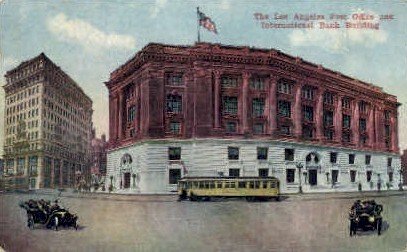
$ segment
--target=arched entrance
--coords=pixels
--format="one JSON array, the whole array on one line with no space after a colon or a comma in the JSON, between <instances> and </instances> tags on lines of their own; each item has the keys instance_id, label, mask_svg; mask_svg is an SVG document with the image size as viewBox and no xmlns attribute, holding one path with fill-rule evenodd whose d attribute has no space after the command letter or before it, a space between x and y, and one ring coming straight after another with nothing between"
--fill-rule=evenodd
<instances>
[{"instance_id":1,"label":"arched entrance","mask_svg":"<svg viewBox=\"0 0 407 252\"><path fill-rule=\"evenodd\" d=\"M122 156L120 166L120 173L121 177L120 184L120 188L129 189L131 184L131 175L132 157L127 153Z\"/></svg>"},{"instance_id":2,"label":"arched entrance","mask_svg":"<svg viewBox=\"0 0 407 252\"><path fill-rule=\"evenodd\" d=\"M318 183L318 175L317 177L318 170L322 169L321 168L320 163L320 158L319 154L315 152L310 152L306 157L306 168L308 172L308 183L312 186L316 186Z\"/></svg>"}]
</instances>

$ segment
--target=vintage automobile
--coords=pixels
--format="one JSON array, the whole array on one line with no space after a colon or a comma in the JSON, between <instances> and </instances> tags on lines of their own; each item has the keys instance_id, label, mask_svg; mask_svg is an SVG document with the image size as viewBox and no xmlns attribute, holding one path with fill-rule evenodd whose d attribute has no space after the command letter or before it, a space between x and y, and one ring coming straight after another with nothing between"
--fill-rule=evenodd
<instances>
[{"instance_id":1,"label":"vintage automobile","mask_svg":"<svg viewBox=\"0 0 407 252\"><path fill-rule=\"evenodd\" d=\"M25 209L27 213L27 225L30 229L34 229L35 224L39 224L43 225L47 228L52 228L56 230L61 226L64 227L74 227L76 230L78 227L77 221L79 216L70 213L66 210L59 207L56 200L55 204L51 205L49 201L40 200L38 201L30 199L29 201L19 203L20 207Z\"/></svg>"},{"instance_id":2,"label":"vintage automobile","mask_svg":"<svg viewBox=\"0 0 407 252\"><path fill-rule=\"evenodd\" d=\"M383 210L383 206L377 203L373 200L364 200L366 201L356 200L352 206L349 212L350 228L350 236L355 235L358 230L364 230L362 231L371 230L377 230L378 235L381 235L382 223L382 218L381 213Z\"/></svg>"}]
</instances>

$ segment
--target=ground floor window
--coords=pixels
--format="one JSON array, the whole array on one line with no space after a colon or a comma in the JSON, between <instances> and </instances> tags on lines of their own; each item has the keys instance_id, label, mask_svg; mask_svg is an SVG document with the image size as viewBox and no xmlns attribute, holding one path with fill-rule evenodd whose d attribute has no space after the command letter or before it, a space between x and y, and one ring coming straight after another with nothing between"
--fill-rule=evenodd
<instances>
[{"instance_id":1,"label":"ground floor window","mask_svg":"<svg viewBox=\"0 0 407 252\"><path fill-rule=\"evenodd\" d=\"M240 173L240 169L229 169L229 177L239 177Z\"/></svg>"},{"instance_id":2,"label":"ground floor window","mask_svg":"<svg viewBox=\"0 0 407 252\"><path fill-rule=\"evenodd\" d=\"M60 168L61 163L59 159L55 159L54 162L54 186L59 186L60 182L60 170L61 166Z\"/></svg>"},{"instance_id":3,"label":"ground floor window","mask_svg":"<svg viewBox=\"0 0 407 252\"><path fill-rule=\"evenodd\" d=\"M169 184L177 184L178 181L181 177L181 169L169 169Z\"/></svg>"},{"instance_id":4,"label":"ground floor window","mask_svg":"<svg viewBox=\"0 0 407 252\"><path fill-rule=\"evenodd\" d=\"M269 173L269 169L260 169L258 170L259 176L260 177L268 177Z\"/></svg>"},{"instance_id":5,"label":"ground floor window","mask_svg":"<svg viewBox=\"0 0 407 252\"><path fill-rule=\"evenodd\" d=\"M51 173L52 163L51 158L47 157L45 157L44 160L44 187L48 188L51 187Z\"/></svg>"},{"instance_id":6,"label":"ground floor window","mask_svg":"<svg viewBox=\"0 0 407 252\"><path fill-rule=\"evenodd\" d=\"M393 172L389 172L388 174L389 178L389 182L393 182Z\"/></svg>"},{"instance_id":7,"label":"ground floor window","mask_svg":"<svg viewBox=\"0 0 407 252\"><path fill-rule=\"evenodd\" d=\"M332 170L332 183L337 183L338 179L338 170Z\"/></svg>"},{"instance_id":8,"label":"ground floor window","mask_svg":"<svg viewBox=\"0 0 407 252\"><path fill-rule=\"evenodd\" d=\"M367 182L371 182L372 172L373 171L368 171L367 170L366 175Z\"/></svg>"},{"instance_id":9,"label":"ground floor window","mask_svg":"<svg viewBox=\"0 0 407 252\"><path fill-rule=\"evenodd\" d=\"M295 177L295 169L286 169L286 179L287 183L294 183Z\"/></svg>"},{"instance_id":10,"label":"ground floor window","mask_svg":"<svg viewBox=\"0 0 407 252\"><path fill-rule=\"evenodd\" d=\"M355 170L351 170L350 173L350 178L351 182L355 182L356 172Z\"/></svg>"}]
</instances>

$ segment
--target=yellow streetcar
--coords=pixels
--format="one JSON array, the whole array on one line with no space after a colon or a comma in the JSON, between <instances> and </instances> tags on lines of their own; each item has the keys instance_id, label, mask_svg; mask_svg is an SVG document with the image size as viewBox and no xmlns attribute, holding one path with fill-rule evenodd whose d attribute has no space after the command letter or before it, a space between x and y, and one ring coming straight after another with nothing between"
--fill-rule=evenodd
<instances>
[{"instance_id":1,"label":"yellow streetcar","mask_svg":"<svg viewBox=\"0 0 407 252\"><path fill-rule=\"evenodd\" d=\"M215 197L245 197L247 201L275 199L279 202L279 189L280 183L278 179L274 177L185 177L178 181L178 191L179 199L183 200L188 198L192 201L205 200Z\"/></svg>"}]
</instances>

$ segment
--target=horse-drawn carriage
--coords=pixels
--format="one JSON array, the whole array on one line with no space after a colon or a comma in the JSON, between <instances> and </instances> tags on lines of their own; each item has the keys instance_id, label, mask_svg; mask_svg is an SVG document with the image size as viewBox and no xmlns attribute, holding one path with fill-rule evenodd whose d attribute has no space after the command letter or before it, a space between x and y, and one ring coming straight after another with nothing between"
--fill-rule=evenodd
<instances>
[{"instance_id":1,"label":"horse-drawn carriage","mask_svg":"<svg viewBox=\"0 0 407 252\"><path fill-rule=\"evenodd\" d=\"M76 229L78 228L77 219L78 221L78 216L69 212L65 209L61 208L55 200L55 204L51 205L49 201L41 200L36 201L31 199L28 201L20 203L20 207L25 209L27 213L27 225L30 229L34 229L35 224L39 224L43 225L47 228L52 228L56 230L61 226L66 227L73 227Z\"/></svg>"},{"instance_id":2,"label":"horse-drawn carriage","mask_svg":"<svg viewBox=\"0 0 407 252\"><path fill-rule=\"evenodd\" d=\"M377 203L373 200L368 200L364 201L356 200L352 206L349 213L350 227L350 236L356 235L357 230L377 230L379 236L381 234L382 224L382 218L381 213L383 210L383 206Z\"/></svg>"}]
</instances>

